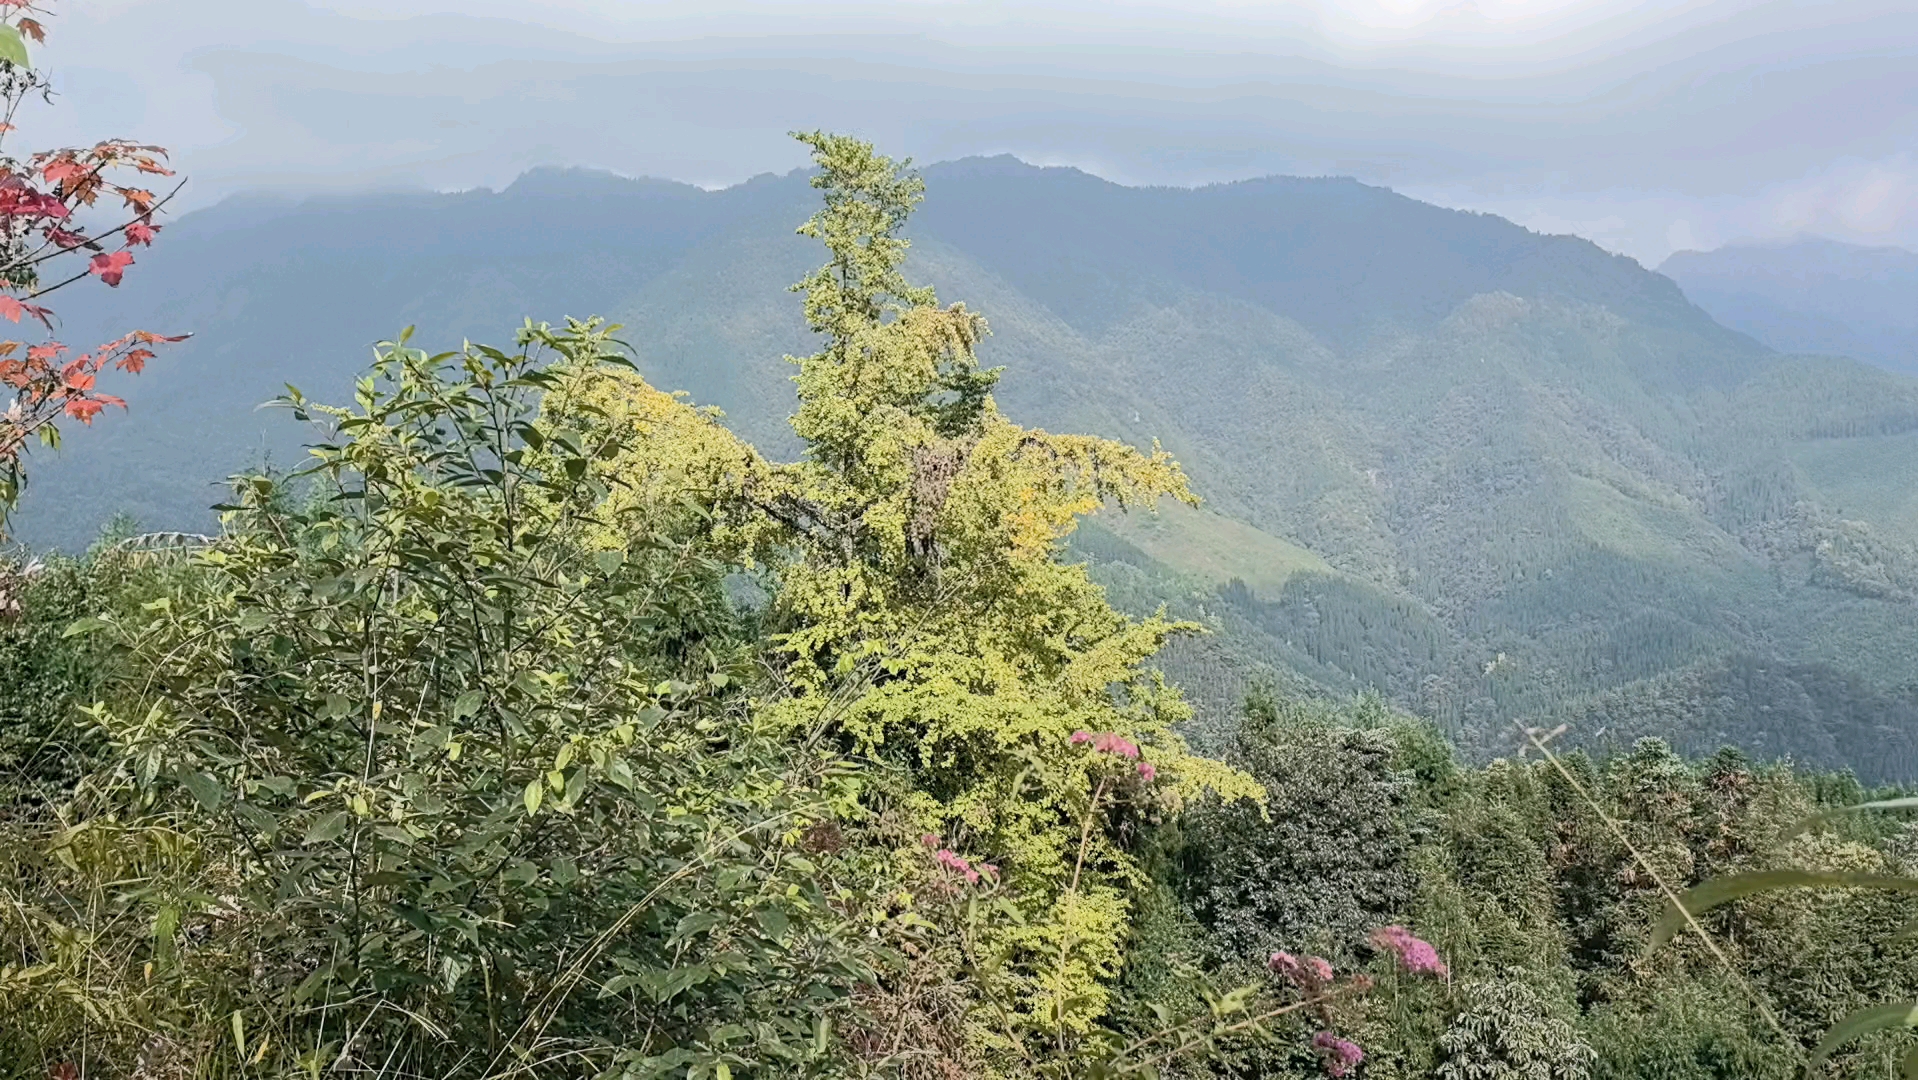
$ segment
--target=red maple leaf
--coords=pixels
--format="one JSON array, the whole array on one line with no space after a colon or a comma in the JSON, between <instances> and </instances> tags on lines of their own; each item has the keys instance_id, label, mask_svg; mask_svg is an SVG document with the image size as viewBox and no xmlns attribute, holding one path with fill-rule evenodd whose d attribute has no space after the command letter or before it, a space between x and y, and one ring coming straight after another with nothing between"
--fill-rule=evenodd
<instances>
[{"instance_id":1,"label":"red maple leaf","mask_svg":"<svg viewBox=\"0 0 1918 1080\"><path fill-rule=\"evenodd\" d=\"M41 168L43 177L48 181L54 183L61 183L86 176L90 172L89 168L70 158L58 157L45 163Z\"/></svg>"},{"instance_id":2,"label":"red maple leaf","mask_svg":"<svg viewBox=\"0 0 1918 1080\"><path fill-rule=\"evenodd\" d=\"M88 272L98 275L108 286L117 287L121 282L125 268L134 262L132 254L125 251L93 255Z\"/></svg>"},{"instance_id":3,"label":"red maple leaf","mask_svg":"<svg viewBox=\"0 0 1918 1080\"><path fill-rule=\"evenodd\" d=\"M129 245L136 244L150 245L160 228L144 222L135 222L128 225L124 231Z\"/></svg>"},{"instance_id":4,"label":"red maple leaf","mask_svg":"<svg viewBox=\"0 0 1918 1080\"><path fill-rule=\"evenodd\" d=\"M84 423L90 425L92 418L102 411L104 407L99 401L83 397L75 397L68 400L65 404L65 411L67 415Z\"/></svg>"},{"instance_id":5,"label":"red maple leaf","mask_svg":"<svg viewBox=\"0 0 1918 1080\"><path fill-rule=\"evenodd\" d=\"M0 316L5 318L14 323L18 323L25 312L25 305L15 298L10 296L0 295Z\"/></svg>"},{"instance_id":6,"label":"red maple leaf","mask_svg":"<svg viewBox=\"0 0 1918 1080\"><path fill-rule=\"evenodd\" d=\"M120 370L136 375L142 372L146 361L156 355L152 350L143 348L131 350L115 362L115 366Z\"/></svg>"}]
</instances>

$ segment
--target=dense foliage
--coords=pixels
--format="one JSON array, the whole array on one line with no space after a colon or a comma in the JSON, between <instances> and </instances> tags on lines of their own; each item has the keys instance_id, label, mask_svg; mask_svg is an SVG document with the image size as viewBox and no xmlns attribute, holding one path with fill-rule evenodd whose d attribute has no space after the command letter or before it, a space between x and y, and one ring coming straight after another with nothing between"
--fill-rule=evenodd
<instances>
[{"instance_id":1,"label":"dense foliage","mask_svg":"<svg viewBox=\"0 0 1918 1080\"><path fill-rule=\"evenodd\" d=\"M1808 816L1868 798L1855 781L1725 754L1693 761L1650 739L1605 756L1577 752L1467 764L1441 730L1369 695L1346 703L1258 686L1231 722L1198 723L1153 659L1198 629L1165 613L1129 617L1066 546L1082 516L1191 501L1184 473L1163 450L1020 427L998 410L999 371L980 367L981 316L906 280L902 230L923 195L917 176L854 139L810 134L823 207L801 228L829 257L797 286L819 349L797 358L799 459L780 462L637 372L611 325L524 325L513 345L427 354L406 334L381 346L348 406L282 401L321 432L304 469L238 477L217 537L111 535L82 558L9 564L0 575L0 861L0 1077L750 1078L755 1077L1443 1077L1447 1080L1790 1077L1816 1057L1851 1075L1903 1050L1903 1033L1833 1023L1918 992L1898 882L1918 850L1897 814ZM1762 872L1808 888L1760 901L1736 890L1699 904L1696 932L1670 935L1671 897Z\"/></svg>"}]
</instances>

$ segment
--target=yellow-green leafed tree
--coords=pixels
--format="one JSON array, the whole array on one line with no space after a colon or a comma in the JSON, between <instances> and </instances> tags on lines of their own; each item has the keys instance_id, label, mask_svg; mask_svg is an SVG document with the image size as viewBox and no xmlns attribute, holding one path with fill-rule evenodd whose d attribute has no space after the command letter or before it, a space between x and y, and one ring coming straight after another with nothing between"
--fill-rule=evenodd
<instances>
[{"instance_id":1,"label":"yellow-green leafed tree","mask_svg":"<svg viewBox=\"0 0 1918 1080\"><path fill-rule=\"evenodd\" d=\"M905 281L903 225L923 194L919 179L854 138L809 134L825 205L800 231L823 242L831 260L797 285L822 350L798 359L796 431L808 448L800 463L771 464L725 429L714 412L697 409L630 373L598 374L547 399L548 424L627 427L606 529L694 512L710 544L771 571L772 683L757 718L800 739L826 739L872 761L868 806L884 800L911 826L899 866L933 865L945 881L991 892L993 917L968 918L963 947L976 1013L969 1026L979 1041L1012 1053L1062 1049L1096 1024L1121 961L1137 868L1126 847L1138 824L1207 788L1232 797L1260 794L1249 777L1187 752L1173 727L1190 713L1177 691L1142 665L1187 624L1123 616L1062 548L1079 517L1106 504L1149 508L1161 497L1196 502L1170 455L1096 438L1024 429L999 413L990 395L1000 373L980 368L974 350L987 329L979 315ZM948 892L907 898L932 919L957 910Z\"/></svg>"},{"instance_id":2,"label":"yellow-green leafed tree","mask_svg":"<svg viewBox=\"0 0 1918 1080\"><path fill-rule=\"evenodd\" d=\"M823 242L831 260L797 285L821 351L796 360L799 406L792 425L808 446L806 459L747 486L749 498L780 522L797 557L781 569L773 615L785 692L767 706L770 719L890 763L910 778L909 810L937 848L998 870L1021 914L979 950L989 954L998 1024L1014 1041L1019 1027L1063 1035L1085 1031L1105 1009L1104 982L1117 972L1136 867L1125 849L1126 826L1204 788L1255 797L1252 780L1187 751L1173 729L1189 712L1176 691L1142 666L1172 635L1192 628L1157 617L1135 621L1112 608L1081 566L1063 560L1063 543L1080 517L1106 503L1149 508L1160 496L1196 502L1170 455L1101 439L1021 428L999 413L990 394L1000 372L980 369L975 353L986 324L962 305L939 306L931 289L908 285L900 269L908 246L900 231L923 193L920 180L855 138L817 133L800 136L812 148L825 205L800 231Z\"/></svg>"},{"instance_id":3,"label":"yellow-green leafed tree","mask_svg":"<svg viewBox=\"0 0 1918 1080\"><path fill-rule=\"evenodd\" d=\"M676 394L660 391L631 369L604 366L570 373L543 402L541 427L548 432L577 431L587 444L618 448L610 472L616 480L592 511L603 547L624 548L635 530L657 530L676 522L699 533L703 551L746 564L772 533L772 522L741 495L770 474L770 467L752 447L725 427L717 409L695 407Z\"/></svg>"}]
</instances>

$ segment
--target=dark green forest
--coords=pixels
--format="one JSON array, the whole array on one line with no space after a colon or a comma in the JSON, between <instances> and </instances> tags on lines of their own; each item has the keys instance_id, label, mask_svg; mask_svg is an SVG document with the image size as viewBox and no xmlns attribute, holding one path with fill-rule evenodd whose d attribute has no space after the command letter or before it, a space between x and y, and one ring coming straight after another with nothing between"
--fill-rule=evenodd
<instances>
[{"instance_id":1,"label":"dark green forest","mask_svg":"<svg viewBox=\"0 0 1918 1080\"><path fill-rule=\"evenodd\" d=\"M204 536L121 520L83 549L9 561L0 587L0 1076L165 1078L1334 1077L1560 1080L1912 1075L1918 837L1895 779L1910 773L1912 690L1897 688L1913 573L1893 529L1840 515L1795 456L1816 441L1896 441L1918 392L1841 367L1781 360L1700 318L1662 278L1461 215L1440 224L1507 238L1494 275L1402 273L1396 305L1361 307L1324 277L1253 278L1232 268L1249 247L1195 245L1159 279L1110 280L1150 230L1041 248L1016 214L973 235L1069 307L1128 336L1164 320L1225 340L1256 324L1297 346L1271 388L1187 384L1283 412L1203 410L1115 364L1109 390L1054 399L1054 415L1102 432L1121 414L1188 417L1160 443L1022 425L1072 367L1037 373L1015 362L1046 333L1078 346L936 240L908 247L921 197L935 224L945 189L851 138L814 133L808 207L770 219L810 252L785 302L807 335L782 365L743 285L692 311L761 388L792 379L783 435L762 438L751 402L732 417L663 388L673 337L595 319L523 324L497 347L428 324L396 335L340 395L288 389L277 405L307 432L308 458L240 469ZM1285 228L1302 252L1377 219L1368 189L1338 184ZM1310 329L1239 309L1281 294L1322 313ZM91 461L36 456L33 495L58 490ZM1418 416L1383 440L1333 417ZM1369 376L1382 385L1315 419L1312 409ZM1346 343L1376 368L1337 365L1317 340ZM986 163L979 184L1029 180L1023 167ZM191 394L133 402L176 421ZM1172 362L1177 334L1131 354ZM945 295L915 283L923 253ZM720 262L785 274L781 258Z\"/></svg>"}]
</instances>

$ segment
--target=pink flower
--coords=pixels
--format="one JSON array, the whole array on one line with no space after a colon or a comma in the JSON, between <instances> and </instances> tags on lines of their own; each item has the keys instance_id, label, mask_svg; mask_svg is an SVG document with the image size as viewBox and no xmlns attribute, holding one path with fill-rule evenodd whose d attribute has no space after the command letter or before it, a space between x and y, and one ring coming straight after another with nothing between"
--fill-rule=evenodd
<instances>
[{"instance_id":1,"label":"pink flower","mask_svg":"<svg viewBox=\"0 0 1918 1080\"><path fill-rule=\"evenodd\" d=\"M926 833L921 838L921 843L928 848L938 848L940 845L940 839L936 834Z\"/></svg>"},{"instance_id":2,"label":"pink flower","mask_svg":"<svg viewBox=\"0 0 1918 1080\"><path fill-rule=\"evenodd\" d=\"M1155 781L1156 777L1156 769L1154 765L1142 761L1138 766L1138 772L1142 779L1147 783L1151 783Z\"/></svg>"},{"instance_id":3,"label":"pink flower","mask_svg":"<svg viewBox=\"0 0 1918 1080\"><path fill-rule=\"evenodd\" d=\"M1395 954L1406 971L1412 974L1431 974L1442 978L1449 976L1449 970L1432 945L1416 937L1404 928L1396 925L1381 928L1373 933L1370 939L1375 947Z\"/></svg>"},{"instance_id":4,"label":"pink flower","mask_svg":"<svg viewBox=\"0 0 1918 1080\"><path fill-rule=\"evenodd\" d=\"M1081 745L1092 741L1093 736L1090 733L1083 730L1076 730L1070 737L1069 742L1073 745Z\"/></svg>"},{"instance_id":5,"label":"pink flower","mask_svg":"<svg viewBox=\"0 0 1918 1080\"><path fill-rule=\"evenodd\" d=\"M1116 733L1103 733L1097 736L1093 744L1093 749L1098 752L1115 754L1128 759L1138 759L1139 751L1137 746Z\"/></svg>"},{"instance_id":6,"label":"pink flower","mask_svg":"<svg viewBox=\"0 0 1918 1080\"><path fill-rule=\"evenodd\" d=\"M1364 1052L1357 1044L1339 1037L1328 1031L1321 1031L1314 1036L1312 1045L1322 1053L1327 1073L1334 1077L1346 1077L1364 1058Z\"/></svg>"},{"instance_id":7,"label":"pink flower","mask_svg":"<svg viewBox=\"0 0 1918 1080\"><path fill-rule=\"evenodd\" d=\"M1331 984L1334 979L1334 971L1330 963L1322 957L1312 956L1302 960L1290 953L1281 951L1273 953L1268 962L1268 968L1274 973L1282 976L1301 989L1309 992L1315 992Z\"/></svg>"},{"instance_id":8,"label":"pink flower","mask_svg":"<svg viewBox=\"0 0 1918 1080\"><path fill-rule=\"evenodd\" d=\"M970 884L977 884L981 876L980 871L972 866L966 859L949 849L940 849L933 857L941 865L963 877Z\"/></svg>"}]
</instances>

